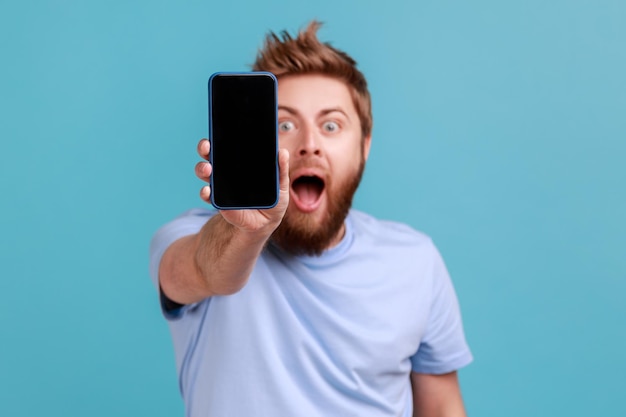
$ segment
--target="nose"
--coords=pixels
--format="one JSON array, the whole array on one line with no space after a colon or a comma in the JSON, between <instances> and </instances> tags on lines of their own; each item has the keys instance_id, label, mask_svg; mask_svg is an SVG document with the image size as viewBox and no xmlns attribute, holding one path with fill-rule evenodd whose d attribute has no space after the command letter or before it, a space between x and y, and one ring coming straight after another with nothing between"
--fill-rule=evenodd
<instances>
[{"instance_id":1,"label":"nose","mask_svg":"<svg viewBox=\"0 0 626 417\"><path fill-rule=\"evenodd\" d=\"M303 134L298 146L297 154L301 156L321 156L321 149L319 137L318 137L313 129L309 127L303 130Z\"/></svg>"}]
</instances>

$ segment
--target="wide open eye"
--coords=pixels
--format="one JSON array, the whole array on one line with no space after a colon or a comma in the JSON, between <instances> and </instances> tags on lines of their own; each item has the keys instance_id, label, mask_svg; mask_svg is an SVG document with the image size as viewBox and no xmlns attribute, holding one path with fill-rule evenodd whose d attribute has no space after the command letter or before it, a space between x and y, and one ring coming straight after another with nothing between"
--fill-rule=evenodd
<instances>
[{"instance_id":1,"label":"wide open eye","mask_svg":"<svg viewBox=\"0 0 626 417\"><path fill-rule=\"evenodd\" d=\"M322 125L322 129L326 132L329 133L333 133L338 131L339 129L339 124L333 121L327 121Z\"/></svg>"},{"instance_id":2,"label":"wide open eye","mask_svg":"<svg viewBox=\"0 0 626 417\"><path fill-rule=\"evenodd\" d=\"M280 122L278 126L279 130L279 132L284 133L294 130L295 126L293 122L289 121L282 121L284 122Z\"/></svg>"}]
</instances>

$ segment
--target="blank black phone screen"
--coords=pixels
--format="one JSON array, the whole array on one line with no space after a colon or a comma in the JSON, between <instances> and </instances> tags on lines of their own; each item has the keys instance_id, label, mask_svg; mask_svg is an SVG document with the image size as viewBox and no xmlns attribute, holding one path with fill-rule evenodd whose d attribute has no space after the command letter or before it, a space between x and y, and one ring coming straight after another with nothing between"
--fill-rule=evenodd
<instances>
[{"instance_id":1,"label":"blank black phone screen","mask_svg":"<svg viewBox=\"0 0 626 417\"><path fill-rule=\"evenodd\" d=\"M276 78L270 73L244 73L240 74L220 73L212 76L209 82L209 125L211 145L211 161L213 168L211 179L211 197L213 205L220 209L255 208L272 208L278 200L277 131L277 117Z\"/></svg>"}]
</instances>

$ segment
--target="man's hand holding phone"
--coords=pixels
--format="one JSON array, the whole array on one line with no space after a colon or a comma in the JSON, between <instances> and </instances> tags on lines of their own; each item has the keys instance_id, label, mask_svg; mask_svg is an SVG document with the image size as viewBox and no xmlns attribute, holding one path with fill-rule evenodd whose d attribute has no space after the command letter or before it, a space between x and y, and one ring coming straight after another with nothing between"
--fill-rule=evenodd
<instances>
[{"instance_id":1,"label":"man's hand holding phone","mask_svg":"<svg viewBox=\"0 0 626 417\"><path fill-rule=\"evenodd\" d=\"M287 149L280 149L278 154L279 172L279 197L278 202L274 207L267 209L220 210L220 214L227 222L243 232L254 233L258 233L269 237L281 222L289 203L289 155ZM210 184L210 177L212 173L212 167L209 161L210 149L210 143L207 139L203 139L198 143L197 150L199 155L204 161L199 162L195 168L196 177ZM201 188L200 194L201 198L207 203L211 203L211 190L209 184Z\"/></svg>"}]
</instances>

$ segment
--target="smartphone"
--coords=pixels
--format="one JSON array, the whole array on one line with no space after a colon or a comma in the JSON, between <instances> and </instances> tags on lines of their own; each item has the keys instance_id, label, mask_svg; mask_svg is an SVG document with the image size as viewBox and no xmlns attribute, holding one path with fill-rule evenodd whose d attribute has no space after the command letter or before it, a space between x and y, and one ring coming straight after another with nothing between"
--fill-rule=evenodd
<instances>
[{"instance_id":1,"label":"smartphone","mask_svg":"<svg viewBox=\"0 0 626 417\"><path fill-rule=\"evenodd\" d=\"M213 169L210 179L211 193L211 203L218 209L267 209L276 205L279 194L278 152L277 93L277 78L269 72L246 72L238 73L220 72L212 75L209 80L209 139L211 143L210 159Z\"/></svg>"}]
</instances>

